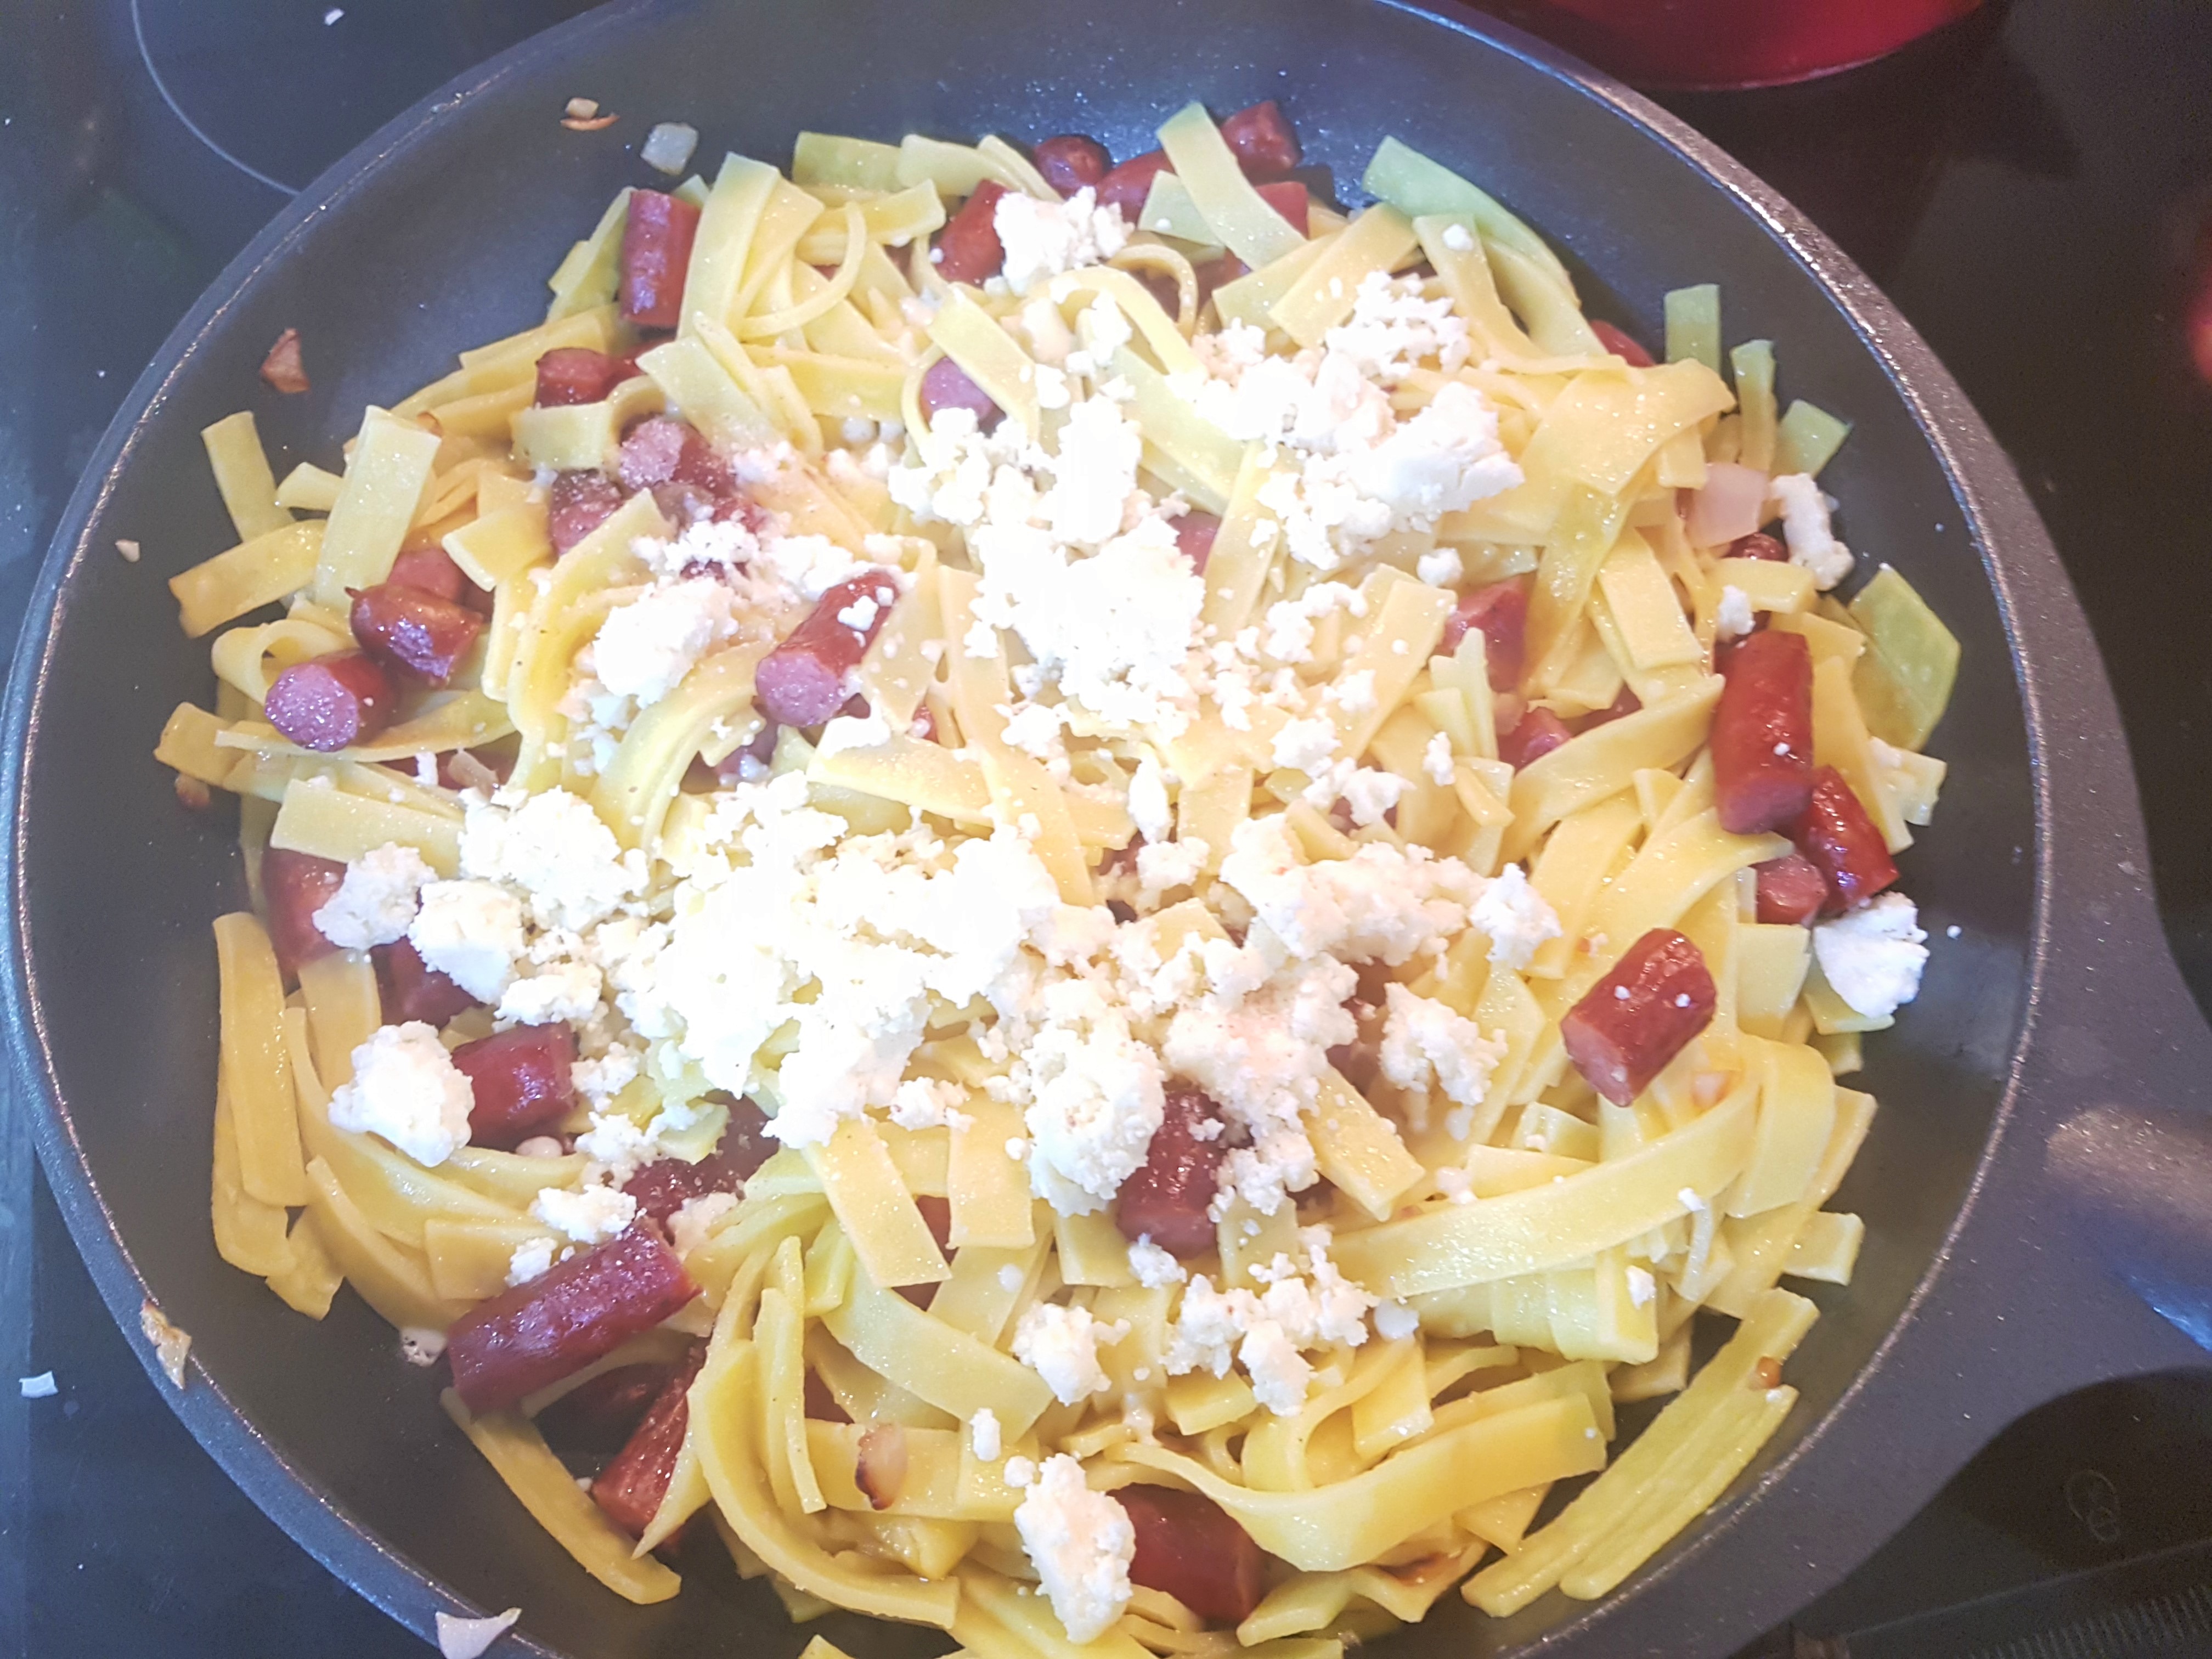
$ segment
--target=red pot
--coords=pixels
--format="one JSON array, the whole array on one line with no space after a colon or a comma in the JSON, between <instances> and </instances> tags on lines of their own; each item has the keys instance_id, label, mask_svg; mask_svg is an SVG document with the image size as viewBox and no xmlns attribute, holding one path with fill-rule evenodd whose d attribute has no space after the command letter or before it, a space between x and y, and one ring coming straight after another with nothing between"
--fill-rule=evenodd
<instances>
[{"instance_id":1,"label":"red pot","mask_svg":"<svg viewBox=\"0 0 2212 1659\"><path fill-rule=\"evenodd\" d=\"M1982 0L1480 0L1480 9L1553 41L1623 79L1639 86L1680 89L1717 89L1773 85L1811 79L1871 61L1978 9Z\"/></svg>"}]
</instances>

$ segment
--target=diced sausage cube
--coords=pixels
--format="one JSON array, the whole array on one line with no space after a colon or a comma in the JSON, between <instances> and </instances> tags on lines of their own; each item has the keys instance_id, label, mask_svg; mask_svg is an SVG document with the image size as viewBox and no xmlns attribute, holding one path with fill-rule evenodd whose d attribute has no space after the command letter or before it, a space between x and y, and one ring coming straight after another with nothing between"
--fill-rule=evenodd
<instances>
[{"instance_id":1,"label":"diced sausage cube","mask_svg":"<svg viewBox=\"0 0 2212 1659\"><path fill-rule=\"evenodd\" d=\"M818 725L838 714L852 694L847 682L898 598L898 586L886 573L855 576L826 591L811 613L761 662L756 674L756 701L763 715L781 725L805 727Z\"/></svg>"},{"instance_id":2,"label":"diced sausage cube","mask_svg":"<svg viewBox=\"0 0 2212 1659\"><path fill-rule=\"evenodd\" d=\"M1274 100L1267 100L1231 114L1219 124L1221 135L1248 177L1256 179L1276 179L1298 167L1303 155L1294 131Z\"/></svg>"},{"instance_id":3,"label":"diced sausage cube","mask_svg":"<svg viewBox=\"0 0 2212 1659\"><path fill-rule=\"evenodd\" d=\"M1822 767L1814 776L1808 806L1786 831L1801 854L1820 870L1829 888L1824 914L1837 915L1867 901L1896 881L1899 873L1882 835L1853 790L1833 767Z\"/></svg>"},{"instance_id":4,"label":"diced sausage cube","mask_svg":"<svg viewBox=\"0 0 2212 1659\"><path fill-rule=\"evenodd\" d=\"M1801 816L1809 801L1813 786L1813 670L1809 644L1802 635L1770 629L1741 639L1726 661L1723 688L1715 711L1710 738L1717 806L1722 828L1734 834L1757 834L1776 830Z\"/></svg>"},{"instance_id":5,"label":"diced sausage cube","mask_svg":"<svg viewBox=\"0 0 2212 1659\"><path fill-rule=\"evenodd\" d=\"M287 977L295 977L300 967L337 948L314 926L313 915L337 892L347 871L343 862L296 851L270 847L262 856L261 887L268 911L268 930L281 969Z\"/></svg>"},{"instance_id":6,"label":"diced sausage cube","mask_svg":"<svg viewBox=\"0 0 2212 1659\"><path fill-rule=\"evenodd\" d=\"M571 1072L577 1053L574 1033L565 1023L519 1026L459 1047L452 1053L453 1064L471 1079L475 1100L470 1115L471 1139L475 1144L507 1150L564 1115L575 1099Z\"/></svg>"},{"instance_id":7,"label":"diced sausage cube","mask_svg":"<svg viewBox=\"0 0 2212 1659\"><path fill-rule=\"evenodd\" d=\"M1167 1090L1163 1122L1152 1138L1145 1164L1123 1182L1116 1200L1115 1219L1121 1232L1133 1242L1143 1237L1179 1258L1200 1255L1215 1246L1217 1231L1208 1212L1218 1187L1218 1172L1224 1153L1219 1133L1224 1121L1219 1109L1206 1094L1183 1085ZM1210 1138L1200 1136L1211 1126Z\"/></svg>"},{"instance_id":8,"label":"diced sausage cube","mask_svg":"<svg viewBox=\"0 0 2212 1659\"><path fill-rule=\"evenodd\" d=\"M641 188L633 190L629 198L621 257L620 309L624 319L644 328L672 329L678 325L688 265L699 222L700 210L677 197Z\"/></svg>"},{"instance_id":9,"label":"diced sausage cube","mask_svg":"<svg viewBox=\"0 0 2212 1659\"><path fill-rule=\"evenodd\" d=\"M1632 1103L1668 1064L1710 1024L1717 1004L1717 989L1698 946L1678 931L1656 927L1645 933L1561 1019L1559 1031L1569 1058L1600 1095L1619 1107Z\"/></svg>"},{"instance_id":10,"label":"diced sausage cube","mask_svg":"<svg viewBox=\"0 0 2212 1659\"><path fill-rule=\"evenodd\" d=\"M1046 139L1035 147L1032 157L1041 175L1063 198L1073 197L1084 186L1097 186L1110 169L1110 158L1105 148L1092 137L1071 133Z\"/></svg>"},{"instance_id":11,"label":"diced sausage cube","mask_svg":"<svg viewBox=\"0 0 2212 1659\"><path fill-rule=\"evenodd\" d=\"M688 1389L703 1362L704 1345L697 1345L664 1384L621 1451L592 1484L591 1497L609 1518L633 1537L641 1537L665 1499L688 1425Z\"/></svg>"},{"instance_id":12,"label":"diced sausage cube","mask_svg":"<svg viewBox=\"0 0 2212 1659\"><path fill-rule=\"evenodd\" d=\"M414 587L386 581L356 593L350 612L351 631L364 650L390 668L404 672L432 686L446 686L481 635L485 618L468 607Z\"/></svg>"},{"instance_id":13,"label":"diced sausage cube","mask_svg":"<svg viewBox=\"0 0 2212 1659\"><path fill-rule=\"evenodd\" d=\"M979 283L1002 269L1005 255L994 221L995 205L1007 192L1006 187L994 180L984 179L938 234L933 258L939 274L948 283Z\"/></svg>"},{"instance_id":14,"label":"diced sausage cube","mask_svg":"<svg viewBox=\"0 0 2212 1659\"><path fill-rule=\"evenodd\" d=\"M1264 1554L1240 1524L1212 1500L1199 1493L1154 1485L1132 1484L1112 1492L1132 1522L1136 1547L1129 1571L1132 1583L1170 1595L1211 1626L1232 1626L1242 1623L1259 1604L1264 1590Z\"/></svg>"},{"instance_id":15,"label":"diced sausage cube","mask_svg":"<svg viewBox=\"0 0 2212 1659\"><path fill-rule=\"evenodd\" d=\"M284 669L271 681L264 702L264 714L283 737L302 748L319 752L334 751L371 740L389 725L396 711L398 695L386 670L364 652L354 651L313 659Z\"/></svg>"},{"instance_id":16,"label":"diced sausage cube","mask_svg":"<svg viewBox=\"0 0 2212 1659\"><path fill-rule=\"evenodd\" d=\"M580 470L557 472L548 489L548 532L556 553L565 553L602 526L622 506L623 494L613 480L596 470Z\"/></svg>"}]
</instances>

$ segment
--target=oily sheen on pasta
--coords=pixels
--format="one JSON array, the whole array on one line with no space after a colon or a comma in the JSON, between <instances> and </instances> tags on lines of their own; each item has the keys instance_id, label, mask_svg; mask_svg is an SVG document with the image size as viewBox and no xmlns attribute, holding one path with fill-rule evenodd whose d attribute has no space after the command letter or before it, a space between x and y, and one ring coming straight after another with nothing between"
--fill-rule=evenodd
<instances>
[{"instance_id":1,"label":"oily sheen on pasta","mask_svg":"<svg viewBox=\"0 0 2212 1659\"><path fill-rule=\"evenodd\" d=\"M303 461L278 483L246 413L206 433L239 543L172 579L186 632L212 638L214 708L179 707L159 741L184 798L234 794L252 906L216 923L222 1026L211 1184L217 1249L312 1318L347 1284L400 1330L406 1359L450 1367L452 1420L587 1573L640 1603L674 1595L689 1552L725 1548L802 1621L833 1606L939 1626L977 1656L1326 1654L1422 1616L1449 1589L1499 1615L1549 1591L1602 1595L1717 1498L1792 1409L1782 1368L1815 1312L1783 1279L1849 1283L1863 1226L1830 1209L1875 1109L1838 1079L1917 988L1927 950L1893 858L1929 819L1945 768L1921 752L1947 697L1958 647L1901 576L1843 545L1817 478L1847 428L1803 401L1779 410L1768 342L1727 349L1717 289L1668 295L1664 362L1582 309L1565 270L1532 230L1468 180L1386 139L1349 216L1308 191L1291 125L1272 103L1216 119L1194 102L1120 165L1091 139L877 142L802 133L788 173L738 155L671 191L626 190L553 274L548 318L362 422L337 471ZM1649 1426L1620 1444L1617 1406L1665 1399ZM1700 1316L1725 1340L1692 1376Z\"/></svg>"}]
</instances>

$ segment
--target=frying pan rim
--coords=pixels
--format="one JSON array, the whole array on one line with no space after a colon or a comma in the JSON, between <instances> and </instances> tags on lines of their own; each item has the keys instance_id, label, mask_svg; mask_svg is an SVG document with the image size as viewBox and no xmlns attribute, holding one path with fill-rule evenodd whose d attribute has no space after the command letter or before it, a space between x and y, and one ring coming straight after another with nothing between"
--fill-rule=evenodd
<instances>
[{"instance_id":1,"label":"frying pan rim","mask_svg":"<svg viewBox=\"0 0 2212 1659\"><path fill-rule=\"evenodd\" d=\"M1544 1642L1567 1640L1644 1583L1675 1573L1732 1528L1826 1435L1908 1334L1978 1209L2014 1111L2045 971L2051 890L2049 780L2042 709L2025 654L2008 559L2056 562L2048 545L1997 547L1989 527L1999 517L2039 526L1997 444L1931 349L1859 269L1795 208L1718 147L1637 94L1507 24L1440 12L1410 0L1358 0L1358 3L1416 18L1516 61L1629 125L1722 190L1809 277L1873 357L1922 435L1961 509L1996 605L2023 714L2034 822L2034 880L2010 1060L1961 1203L1894 1320L1843 1391L1772 1467L1700 1528L1698 1535L1627 1588L1554 1626ZM25 952L23 763L38 736L46 680L74 576L94 553L89 531L168 396L231 307L325 217L337 214L389 164L428 143L448 112L644 15L680 9L680 0L618 0L538 33L427 95L322 173L233 258L170 333L123 401L63 513L33 592L9 674L0 748L9 762L0 794L7 826L6 950L0 952L1 1011L20 1083L33 1097L35 1144L71 1234L111 1311L126 1333L149 1289L85 1158L52 1069L36 970ZM401 1624L429 1638L434 1611L475 1613L431 1573L380 1540L272 1443L205 1373L179 1394L161 1379L149 1353L134 1340L141 1362L195 1437L258 1505L321 1563ZM517 1636L532 1653L552 1651Z\"/></svg>"}]
</instances>

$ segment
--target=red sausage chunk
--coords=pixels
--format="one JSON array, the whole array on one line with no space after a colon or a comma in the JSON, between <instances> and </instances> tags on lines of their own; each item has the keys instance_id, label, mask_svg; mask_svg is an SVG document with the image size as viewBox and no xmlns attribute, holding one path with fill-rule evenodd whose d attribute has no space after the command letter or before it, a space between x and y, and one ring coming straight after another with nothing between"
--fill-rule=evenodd
<instances>
[{"instance_id":1,"label":"red sausage chunk","mask_svg":"<svg viewBox=\"0 0 2212 1659\"><path fill-rule=\"evenodd\" d=\"M1220 123L1221 134L1248 177L1258 179L1279 178L1298 166L1303 155L1295 132L1274 100L1267 100L1232 114Z\"/></svg>"},{"instance_id":2,"label":"red sausage chunk","mask_svg":"<svg viewBox=\"0 0 2212 1659\"><path fill-rule=\"evenodd\" d=\"M1829 890L1823 913L1837 915L1865 902L1893 883L1899 875L1882 835L1850 787L1832 767L1824 767L1814 775L1808 805L1786 831L1802 854L1820 871Z\"/></svg>"},{"instance_id":3,"label":"red sausage chunk","mask_svg":"<svg viewBox=\"0 0 2212 1659\"><path fill-rule=\"evenodd\" d=\"M1167 1090L1163 1122L1152 1139L1145 1164L1123 1183L1117 1200L1116 1223L1123 1235L1133 1241L1148 1236L1153 1243L1179 1257L1194 1256L1215 1247L1216 1229L1207 1212L1218 1189L1219 1168L1224 1154L1218 1126L1224 1121L1217 1104L1200 1091L1180 1085ZM1216 1126L1210 1139L1201 1139L1199 1131L1208 1123Z\"/></svg>"},{"instance_id":4,"label":"red sausage chunk","mask_svg":"<svg viewBox=\"0 0 2212 1659\"><path fill-rule=\"evenodd\" d=\"M1756 866L1756 919L1762 923L1805 926L1818 915L1828 897L1828 884L1820 867L1800 854L1791 854Z\"/></svg>"},{"instance_id":5,"label":"red sausage chunk","mask_svg":"<svg viewBox=\"0 0 2212 1659\"><path fill-rule=\"evenodd\" d=\"M1717 999L1714 982L1697 946L1679 932L1661 928L1646 933L1561 1020L1561 1036L1570 1059L1601 1096L1616 1105L1628 1106L1711 1019Z\"/></svg>"},{"instance_id":6,"label":"red sausage chunk","mask_svg":"<svg viewBox=\"0 0 2212 1659\"><path fill-rule=\"evenodd\" d=\"M414 589L448 601L461 602L474 586L441 546L406 548L397 556L386 580L389 584Z\"/></svg>"},{"instance_id":7,"label":"red sausage chunk","mask_svg":"<svg viewBox=\"0 0 2212 1659\"><path fill-rule=\"evenodd\" d=\"M386 1024L417 1021L441 1028L465 1010L478 1006L477 1000L446 974L429 967L410 941L404 939L388 945L375 947L371 953L379 980L380 1005Z\"/></svg>"},{"instance_id":8,"label":"red sausage chunk","mask_svg":"<svg viewBox=\"0 0 2212 1659\"><path fill-rule=\"evenodd\" d=\"M1487 674L1492 690L1510 691L1517 685L1525 662L1525 639L1531 582L1525 578L1480 586L1462 595L1445 623L1439 649L1447 654L1456 650L1469 629L1480 629L1485 637Z\"/></svg>"},{"instance_id":9,"label":"red sausage chunk","mask_svg":"<svg viewBox=\"0 0 2212 1659\"><path fill-rule=\"evenodd\" d=\"M1236 1626L1249 1616L1262 1597L1264 1556L1257 1545L1237 1522L1212 1501L1198 1493L1152 1485L1129 1485L1113 1492L1132 1522L1136 1543L1129 1575L1132 1583L1170 1595L1210 1625Z\"/></svg>"},{"instance_id":10,"label":"red sausage chunk","mask_svg":"<svg viewBox=\"0 0 2212 1659\"><path fill-rule=\"evenodd\" d=\"M577 1054L574 1033L565 1023L519 1026L459 1047L451 1054L454 1066L470 1078L475 1100L470 1115L471 1139L475 1144L508 1150L566 1113L574 1099L570 1072Z\"/></svg>"},{"instance_id":11,"label":"red sausage chunk","mask_svg":"<svg viewBox=\"0 0 2212 1659\"><path fill-rule=\"evenodd\" d=\"M641 1362L604 1371L575 1387L544 1408L533 1420L550 1443L567 1449L611 1452L622 1449L672 1374L671 1366Z\"/></svg>"},{"instance_id":12,"label":"red sausage chunk","mask_svg":"<svg viewBox=\"0 0 2212 1659\"><path fill-rule=\"evenodd\" d=\"M1255 191L1302 236L1309 235L1310 224L1310 198L1304 185L1296 179L1259 185Z\"/></svg>"},{"instance_id":13,"label":"red sausage chunk","mask_svg":"<svg viewBox=\"0 0 2212 1659\"><path fill-rule=\"evenodd\" d=\"M343 653L298 664L280 672L270 684L264 706L268 720L284 738L305 749L326 753L372 739L392 721L398 701L396 690L385 667L364 652Z\"/></svg>"},{"instance_id":14,"label":"red sausage chunk","mask_svg":"<svg viewBox=\"0 0 2212 1659\"><path fill-rule=\"evenodd\" d=\"M626 319L642 327L672 329L678 325L687 269L700 217L699 210L683 199L642 188L630 191L621 253L621 312Z\"/></svg>"},{"instance_id":15,"label":"red sausage chunk","mask_svg":"<svg viewBox=\"0 0 2212 1659\"><path fill-rule=\"evenodd\" d=\"M537 361L535 404L542 408L598 403L606 398L616 386L640 372L632 362L584 347L563 347L548 351Z\"/></svg>"},{"instance_id":16,"label":"red sausage chunk","mask_svg":"<svg viewBox=\"0 0 2212 1659\"><path fill-rule=\"evenodd\" d=\"M617 477L623 490L636 491L670 483L690 484L711 492L728 486L728 471L706 438L687 422L666 416L652 416L633 426L622 440L616 466Z\"/></svg>"},{"instance_id":17,"label":"red sausage chunk","mask_svg":"<svg viewBox=\"0 0 2212 1659\"><path fill-rule=\"evenodd\" d=\"M307 854L271 848L264 854L260 880L267 908L270 937L283 975L294 977L301 965L329 953L337 948L314 925L313 915L333 896L344 879L346 866L342 862Z\"/></svg>"},{"instance_id":18,"label":"red sausage chunk","mask_svg":"<svg viewBox=\"0 0 2212 1659\"><path fill-rule=\"evenodd\" d=\"M1097 185L1097 201L1117 207L1132 227L1137 225L1155 176L1161 172L1173 170L1164 151L1154 150L1123 161L1107 173Z\"/></svg>"},{"instance_id":19,"label":"red sausage chunk","mask_svg":"<svg viewBox=\"0 0 2212 1659\"><path fill-rule=\"evenodd\" d=\"M981 182L939 234L932 258L940 276L949 283L979 283L1001 269L1006 255L994 222L996 204L1008 191L994 179Z\"/></svg>"},{"instance_id":20,"label":"red sausage chunk","mask_svg":"<svg viewBox=\"0 0 2212 1659\"><path fill-rule=\"evenodd\" d=\"M1648 350L1632 336L1613 325L1600 319L1591 319L1590 328L1606 350L1620 357L1632 368L1651 368L1656 362Z\"/></svg>"},{"instance_id":21,"label":"red sausage chunk","mask_svg":"<svg viewBox=\"0 0 2212 1659\"><path fill-rule=\"evenodd\" d=\"M744 1098L730 1108L729 1123L715 1152L694 1164L678 1158L660 1158L641 1166L623 1186L645 1214L664 1222L689 1200L718 1191L739 1193L744 1179L753 1174L781 1145L766 1133L767 1116L753 1102Z\"/></svg>"},{"instance_id":22,"label":"red sausage chunk","mask_svg":"<svg viewBox=\"0 0 2212 1659\"><path fill-rule=\"evenodd\" d=\"M1761 834L1789 823L1806 811L1813 785L1812 663L1808 642L1802 635L1768 629L1742 639L1726 660L1724 685L1713 718L1711 742L1718 817L1723 828L1733 834Z\"/></svg>"},{"instance_id":23,"label":"red sausage chunk","mask_svg":"<svg viewBox=\"0 0 2212 1659\"><path fill-rule=\"evenodd\" d=\"M350 614L351 630L363 648L387 667L410 674L434 687L446 685L483 632L485 618L468 607L416 588L386 582L356 593Z\"/></svg>"},{"instance_id":24,"label":"red sausage chunk","mask_svg":"<svg viewBox=\"0 0 2212 1659\"><path fill-rule=\"evenodd\" d=\"M558 472L550 484L548 500L548 531L556 553L565 553L605 522L622 506L623 494L614 482L599 471L577 471Z\"/></svg>"},{"instance_id":25,"label":"red sausage chunk","mask_svg":"<svg viewBox=\"0 0 2212 1659\"><path fill-rule=\"evenodd\" d=\"M1110 155L1103 145L1087 136L1072 134L1047 138L1034 148L1033 159L1041 175L1063 198L1071 198L1085 186L1097 187L1110 170Z\"/></svg>"},{"instance_id":26,"label":"red sausage chunk","mask_svg":"<svg viewBox=\"0 0 2212 1659\"><path fill-rule=\"evenodd\" d=\"M1222 521L1216 515L1193 508L1175 521L1178 549L1196 572L1202 574L1206 569Z\"/></svg>"},{"instance_id":27,"label":"red sausage chunk","mask_svg":"<svg viewBox=\"0 0 2212 1659\"><path fill-rule=\"evenodd\" d=\"M851 694L846 683L899 596L896 585L885 574L853 577L825 592L811 613L761 662L756 676L756 695L762 714L779 724L802 727L817 725L839 714ZM865 618L857 623L842 619L854 612L861 606Z\"/></svg>"},{"instance_id":28,"label":"red sausage chunk","mask_svg":"<svg viewBox=\"0 0 2212 1659\"><path fill-rule=\"evenodd\" d=\"M1547 708L1532 706L1510 732L1500 735L1498 742L1499 757L1516 770L1530 764L1568 742L1574 733L1557 714Z\"/></svg>"},{"instance_id":29,"label":"red sausage chunk","mask_svg":"<svg viewBox=\"0 0 2212 1659\"><path fill-rule=\"evenodd\" d=\"M697 1294L675 1254L647 1227L635 1225L608 1243L561 1263L537 1279L476 1305L450 1328L447 1352L457 1390L472 1412L501 1409L584 1367L681 1310Z\"/></svg>"},{"instance_id":30,"label":"red sausage chunk","mask_svg":"<svg viewBox=\"0 0 2212 1659\"><path fill-rule=\"evenodd\" d=\"M1784 544L1772 536L1756 532L1737 538L1729 546L1727 556L1775 562L1787 562L1789 555Z\"/></svg>"},{"instance_id":31,"label":"red sausage chunk","mask_svg":"<svg viewBox=\"0 0 2212 1659\"><path fill-rule=\"evenodd\" d=\"M641 1536L661 1505L672 1474L688 1422L688 1389L703 1361L704 1346L699 1344L665 1383L621 1451L592 1483L590 1495L611 1521L634 1537Z\"/></svg>"},{"instance_id":32,"label":"red sausage chunk","mask_svg":"<svg viewBox=\"0 0 2212 1659\"><path fill-rule=\"evenodd\" d=\"M932 418L947 408L968 409L976 416L979 430L988 431L994 428L1003 413L993 399L950 357L940 358L924 373L919 389L919 400L925 416Z\"/></svg>"}]
</instances>

